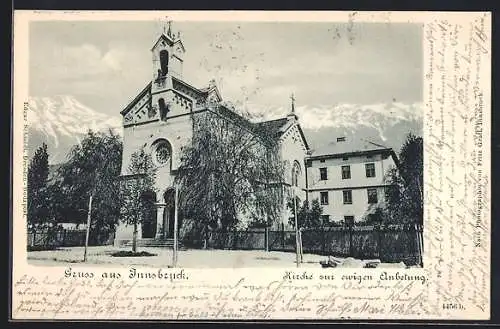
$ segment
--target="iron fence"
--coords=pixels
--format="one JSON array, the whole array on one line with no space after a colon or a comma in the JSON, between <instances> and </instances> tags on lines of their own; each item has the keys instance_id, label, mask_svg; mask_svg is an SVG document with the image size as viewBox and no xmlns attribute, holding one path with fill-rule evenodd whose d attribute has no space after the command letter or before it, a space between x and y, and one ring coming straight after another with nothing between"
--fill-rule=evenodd
<instances>
[{"instance_id":1,"label":"iron fence","mask_svg":"<svg viewBox=\"0 0 500 329\"><path fill-rule=\"evenodd\" d=\"M43 229L39 230L32 230L27 233L27 245L28 249L47 249L61 247L85 246L86 230L51 229ZM112 244L114 236L112 235L105 241L96 242L94 238L88 241L90 245L105 245Z\"/></svg>"},{"instance_id":2,"label":"iron fence","mask_svg":"<svg viewBox=\"0 0 500 329\"><path fill-rule=\"evenodd\" d=\"M383 262L396 262L403 261L408 264L416 264L421 262L421 258L423 246L422 234L423 230L421 225L363 226L341 227L331 227L319 229L301 229L303 252L324 255L329 255L343 257L352 257L360 259L379 259ZM295 231L255 229L253 230L221 232L216 231L208 233L207 248L220 249L261 250L294 252L296 248Z\"/></svg>"}]
</instances>

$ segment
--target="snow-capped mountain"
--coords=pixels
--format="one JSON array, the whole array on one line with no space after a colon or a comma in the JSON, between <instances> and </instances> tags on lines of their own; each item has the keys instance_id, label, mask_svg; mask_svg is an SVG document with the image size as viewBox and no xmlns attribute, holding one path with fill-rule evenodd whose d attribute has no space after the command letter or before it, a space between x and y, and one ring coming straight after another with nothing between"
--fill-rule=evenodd
<instances>
[{"instance_id":1,"label":"snow-capped mountain","mask_svg":"<svg viewBox=\"0 0 500 329\"><path fill-rule=\"evenodd\" d=\"M48 145L49 159L49 163L57 163L64 162L67 154L71 147L79 142L84 135L90 130L97 131L102 131L111 129L116 133L121 133L121 121L119 116L114 117L96 111L83 104L72 96L66 95L51 97L30 97L29 102L28 120L29 126L29 151L31 157L35 150L44 142Z\"/></svg>"},{"instance_id":2,"label":"snow-capped mountain","mask_svg":"<svg viewBox=\"0 0 500 329\"><path fill-rule=\"evenodd\" d=\"M423 109L421 103L406 104L395 102L369 105L344 104L319 106L315 107L309 106L301 106L296 108L296 114L307 138L311 148L320 148L333 141L338 137L357 138L365 138L392 148L398 152L409 132L422 136L423 132ZM267 109L256 116L259 120L268 120L286 115L291 110L282 108Z\"/></svg>"},{"instance_id":3,"label":"snow-capped mountain","mask_svg":"<svg viewBox=\"0 0 500 329\"><path fill-rule=\"evenodd\" d=\"M405 139L406 135L410 132L421 136L423 128L423 109L420 103L411 104L393 103L366 105L345 104L330 106L300 106L295 109L301 125L312 149L322 147L342 136L349 138L366 138L392 148L398 152ZM56 97L32 97L29 101L29 107L28 120L30 125L29 138L30 157L43 142L47 143L49 151L49 162L53 164L64 162L67 154L71 147L79 142L89 129L96 131L111 129L121 134L121 120L119 116L111 116L96 111L83 104L71 96L58 96ZM285 116L290 110L286 108L269 108L262 111L251 111L255 121L268 120Z\"/></svg>"},{"instance_id":4,"label":"snow-capped mountain","mask_svg":"<svg viewBox=\"0 0 500 329\"><path fill-rule=\"evenodd\" d=\"M410 132L421 137L423 133L423 109L421 104L385 103L387 104L364 105L344 104L328 109L329 107L317 108L309 112L307 108L297 110L312 148L319 148L343 136L350 138L366 138L392 148L398 153L406 137Z\"/></svg>"}]
</instances>

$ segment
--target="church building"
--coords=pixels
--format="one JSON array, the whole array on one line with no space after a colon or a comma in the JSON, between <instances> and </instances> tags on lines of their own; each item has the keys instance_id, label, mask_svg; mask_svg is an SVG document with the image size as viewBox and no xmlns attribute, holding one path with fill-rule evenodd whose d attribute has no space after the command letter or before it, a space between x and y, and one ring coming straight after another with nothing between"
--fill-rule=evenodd
<instances>
[{"instance_id":1,"label":"church building","mask_svg":"<svg viewBox=\"0 0 500 329\"><path fill-rule=\"evenodd\" d=\"M138 233L140 239L168 239L173 237L174 197L174 180L176 172L180 165L180 153L184 147L190 143L193 137L193 120L208 111L216 111L225 115L221 116L221 120L230 120L237 115L242 120L248 121L225 105L216 84L212 81L206 86L199 88L184 81L182 74L186 49L179 35L175 35L170 28L160 36L151 49L152 56L151 79L140 93L121 112L123 120L123 137L122 176L132 175L128 170L132 155L142 148L150 152L154 164L157 168L155 180L155 192L151 191L149 196L157 206L150 219L144 221ZM297 186L295 194L302 200L306 199L305 165L304 160L310 149L299 123L292 104L289 114L285 117L274 120L256 123L250 122L246 123L269 130L279 143L279 155L284 164L285 172L285 181L281 183L283 190L292 185ZM119 224L116 231L115 244L132 239L133 228L129 225ZM286 195L291 192L287 188L281 205L276 205L283 208L283 222L287 224L289 215L286 210Z\"/></svg>"},{"instance_id":2,"label":"church building","mask_svg":"<svg viewBox=\"0 0 500 329\"><path fill-rule=\"evenodd\" d=\"M287 200L294 193L301 200L319 198L324 207L323 218L327 220L361 219L367 208L366 198L361 198L366 192L369 204L374 202L374 193L381 196L376 199L377 203L382 201L384 184L382 180L385 168L396 163L396 157L391 149L371 144L351 152L348 148L348 140L342 147L342 152L336 151L334 146L326 153L315 153L309 146L295 112L293 95L289 113L285 117L265 122L251 122L239 115L225 103L214 81L209 82L206 86L196 87L183 80L184 56L186 49L179 34L175 35L169 26L168 31L162 33L152 47L151 79L139 93L121 112L123 123L123 137L122 176L132 175L128 170L132 155L142 148L149 152L156 167L155 191L149 192L148 196L155 205L155 211L143 222L138 230L138 238L143 239L165 240L173 237L175 200L174 178L180 165L180 154L184 147L190 144L193 137L193 119L209 111L221 113L220 120L231 120L237 116L247 124L267 129L277 139L279 156L284 165L284 181L280 183L283 193L283 200L277 207L283 210L281 221L272 225L274 229L290 228L288 223L291 215L286 206ZM120 223L116 229L115 244L119 245L132 240L133 227ZM366 176L371 178L362 180L352 179L356 186L350 186L344 172L348 162L351 163L353 177L359 173L357 167L366 168ZM371 179L372 171L372 163L375 169L377 179ZM343 202L337 200L342 193Z\"/></svg>"}]
</instances>

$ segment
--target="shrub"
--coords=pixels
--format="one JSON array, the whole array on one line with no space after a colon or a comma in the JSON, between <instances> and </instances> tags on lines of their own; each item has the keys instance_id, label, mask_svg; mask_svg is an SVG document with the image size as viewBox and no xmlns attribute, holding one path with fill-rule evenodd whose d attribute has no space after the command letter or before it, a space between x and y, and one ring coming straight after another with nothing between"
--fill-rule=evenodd
<instances>
[{"instance_id":1,"label":"shrub","mask_svg":"<svg viewBox=\"0 0 500 329\"><path fill-rule=\"evenodd\" d=\"M194 220L189 218L185 218L181 227L179 231L179 238L185 246L190 247L198 248L203 246L206 236L206 228L205 224L201 221Z\"/></svg>"},{"instance_id":2,"label":"shrub","mask_svg":"<svg viewBox=\"0 0 500 329\"><path fill-rule=\"evenodd\" d=\"M55 250L59 249L55 246L51 245L36 245L34 246L27 246L27 250L28 252L33 251L42 251L51 250Z\"/></svg>"}]
</instances>

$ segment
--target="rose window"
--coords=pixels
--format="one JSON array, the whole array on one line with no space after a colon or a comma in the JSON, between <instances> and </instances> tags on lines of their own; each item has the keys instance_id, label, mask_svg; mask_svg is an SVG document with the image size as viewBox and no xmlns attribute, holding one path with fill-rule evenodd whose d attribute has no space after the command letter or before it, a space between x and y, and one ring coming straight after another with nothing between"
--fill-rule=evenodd
<instances>
[{"instance_id":1,"label":"rose window","mask_svg":"<svg viewBox=\"0 0 500 329\"><path fill-rule=\"evenodd\" d=\"M167 142L162 142L158 143L154 151L154 160L158 166L162 166L166 164L167 164L171 157L171 153L169 145Z\"/></svg>"}]
</instances>

